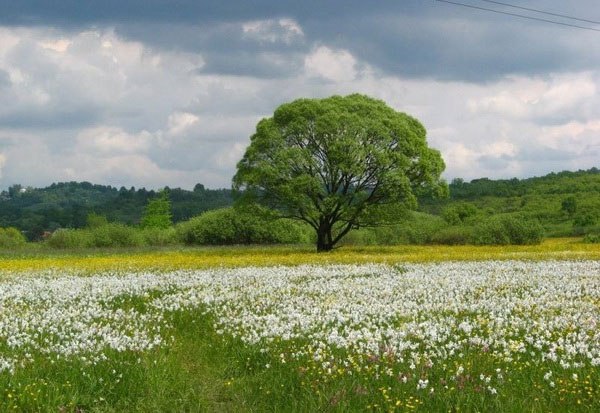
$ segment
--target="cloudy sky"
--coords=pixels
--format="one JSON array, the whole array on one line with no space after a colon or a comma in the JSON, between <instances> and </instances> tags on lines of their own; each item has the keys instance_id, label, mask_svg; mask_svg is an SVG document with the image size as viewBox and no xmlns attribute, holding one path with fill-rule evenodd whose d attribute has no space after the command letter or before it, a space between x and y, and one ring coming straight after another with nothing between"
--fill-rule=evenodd
<instances>
[{"instance_id":1,"label":"cloudy sky","mask_svg":"<svg viewBox=\"0 0 600 413\"><path fill-rule=\"evenodd\" d=\"M271 114L279 104L301 97L318 97L359 92L385 100L390 106L419 118L426 126L430 145L441 150L447 166L444 176L448 179L531 177L552 171L586 169L600 164L600 22L600 7L597 0L505 0L513 5L586 19L581 21L519 9L483 0L455 0L464 4L590 28L586 30L430 0L397 0L370 2L362 0L318 1L107 0L97 1L65 0L1 0L0 9L0 189L16 183L41 187L54 182L76 180L118 186L191 188L199 182L210 188L227 187L258 120Z\"/></svg>"}]
</instances>

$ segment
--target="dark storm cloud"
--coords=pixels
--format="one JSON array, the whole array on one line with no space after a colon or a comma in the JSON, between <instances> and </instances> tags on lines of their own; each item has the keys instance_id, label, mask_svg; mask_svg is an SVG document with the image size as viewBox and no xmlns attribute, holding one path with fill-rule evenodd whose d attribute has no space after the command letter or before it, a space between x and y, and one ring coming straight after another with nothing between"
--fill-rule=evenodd
<instances>
[{"instance_id":1,"label":"dark storm cloud","mask_svg":"<svg viewBox=\"0 0 600 413\"><path fill-rule=\"evenodd\" d=\"M32 1L3 1L0 24L35 24L68 27L92 26L98 24L114 26L121 35L163 48L185 50L204 53L207 71L261 77L282 76L289 71L293 73L296 66L276 65L260 56L259 51L288 52L303 50L312 43L319 42L349 50L353 55L387 74L448 80L483 82L497 79L508 74L530 75L543 71L554 72L580 70L600 64L600 47L588 47L598 43L599 33L464 8L431 0L413 0L366 2L362 1L251 1L141 1L69 1L58 2ZM301 44L253 42L243 38L239 23L259 19L275 19L284 17L293 18L301 25L307 40ZM556 1L527 1L527 6L592 18L590 11L597 10L595 1L587 0L568 4ZM465 0L469 3L512 12L519 11L474 0Z\"/></svg>"},{"instance_id":2,"label":"dark storm cloud","mask_svg":"<svg viewBox=\"0 0 600 413\"><path fill-rule=\"evenodd\" d=\"M346 32L343 38L337 39L331 34L339 47L345 47L359 58L369 62L387 73L415 77L427 77L445 80L462 80L478 82L496 79L507 74L528 74L537 73L541 70L559 71L581 67L582 61L576 59L578 53L565 46L566 39L558 35L551 44L548 40L556 29L541 26L538 30L529 30L518 22L508 20L501 26L482 20L452 19L442 16L418 19L402 16L373 17L352 25L353 29ZM586 38L600 36L585 34Z\"/></svg>"},{"instance_id":3,"label":"dark storm cloud","mask_svg":"<svg viewBox=\"0 0 600 413\"><path fill-rule=\"evenodd\" d=\"M77 26L101 23L169 22L174 23L189 23L194 24L218 21L235 21L266 18L264 16L290 16L305 19L317 16L325 18L348 14L361 15L375 10L388 10L393 9L415 10L420 0L399 1L387 0L374 3L357 0L323 2L318 0L290 1L255 0L251 1L193 0L91 0L86 1L74 0L64 0L53 2L42 0L23 0L17 1L5 0L0 3L2 10L0 23L7 25L28 25L39 24L44 25Z\"/></svg>"},{"instance_id":4,"label":"dark storm cloud","mask_svg":"<svg viewBox=\"0 0 600 413\"><path fill-rule=\"evenodd\" d=\"M141 41L159 49L178 50L202 54L204 62L202 68L198 69L198 73L249 76L263 78L286 77L295 75L302 67L304 53L310 49L301 35L292 36L281 27L277 19L272 19L269 29L277 38L269 40L260 39L260 33L245 33L243 29L243 21L232 23L220 21L193 25L188 23L175 25L162 22L144 23L137 23L125 25L116 25L117 33L127 38Z\"/></svg>"}]
</instances>

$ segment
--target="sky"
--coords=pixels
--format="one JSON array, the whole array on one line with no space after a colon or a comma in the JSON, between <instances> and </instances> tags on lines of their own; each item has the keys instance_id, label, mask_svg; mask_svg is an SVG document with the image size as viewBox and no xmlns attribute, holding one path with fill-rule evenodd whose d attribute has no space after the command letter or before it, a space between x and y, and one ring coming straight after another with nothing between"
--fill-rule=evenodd
<instances>
[{"instance_id":1,"label":"sky","mask_svg":"<svg viewBox=\"0 0 600 413\"><path fill-rule=\"evenodd\" d=\"M209 188L227 188L259 119L270 116L280 104L299 98L361 93L383 100L393 108L418 118L427 129L429 145L440 150L446 164L445 179L505 178L538 176L552 172L600 167L600 22L600 6L596 0L507 0L502 3L589 20L583 21L537 13L484 0L455 0L467 5L564 23L560 25L432 0L331 1L245 0L118 0L86 1L0 0L0 189L15 184L38 187L65 181L82 181L115 186L191 188L198 182Z\"/></svg>"}]
</instances>

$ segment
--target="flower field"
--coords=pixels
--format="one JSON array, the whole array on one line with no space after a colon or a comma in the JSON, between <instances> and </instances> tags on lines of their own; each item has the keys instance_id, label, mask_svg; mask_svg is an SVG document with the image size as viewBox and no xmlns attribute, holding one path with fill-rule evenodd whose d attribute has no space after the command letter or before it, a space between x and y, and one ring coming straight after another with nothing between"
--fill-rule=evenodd
<instances>
[{"instance_id":1,"label":"flower field","mask_svg":"<svg viewBox=\"0 0 600 413\"><path fill-rule=\"evenodd\" d=\"M0 363L0 410L34 411L392 411L600 411L600 261L489 261L394 264L349 264L190 269L164 271L122 270L81 274L63 269L6 273L0 285Z\"/></svg>"}]
</instances>

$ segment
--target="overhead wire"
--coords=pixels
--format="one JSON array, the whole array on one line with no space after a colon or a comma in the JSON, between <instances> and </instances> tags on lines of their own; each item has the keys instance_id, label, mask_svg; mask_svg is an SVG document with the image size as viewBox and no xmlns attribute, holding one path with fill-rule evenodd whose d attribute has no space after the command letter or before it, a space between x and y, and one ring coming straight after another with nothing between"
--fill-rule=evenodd
<instances>
[{"instance_id":1,"label":"overhead wire","mask_svg":"<svg viewBox=\"0 0 600 413\"><path fill-rule=\"evenodd\" d=\"M448 0L435 0L435 1L473 9L491 12L531 20L554 24L564 26L586 30L600 32L600 29L589 27L583 26L552 20L542 18L504 11L469 4Z\"/></svg>"},{"instance_id":2,"label":"overhead wire","mask_svg":"<svg viewBox=\"0 0 600 413\"><path fill-rule=\"evenodd\" d=\"M558 13L551 12L532 8L525 7L517 5L507 3L493 0L479 0L485 2L504 6L522 10L558 17L573 20L594 24L600 24L600 21L590 20Z\"/></svg>"}]
</instances>

